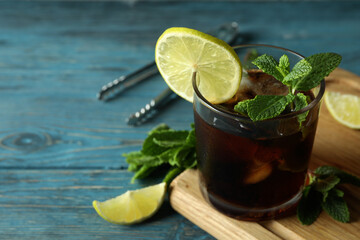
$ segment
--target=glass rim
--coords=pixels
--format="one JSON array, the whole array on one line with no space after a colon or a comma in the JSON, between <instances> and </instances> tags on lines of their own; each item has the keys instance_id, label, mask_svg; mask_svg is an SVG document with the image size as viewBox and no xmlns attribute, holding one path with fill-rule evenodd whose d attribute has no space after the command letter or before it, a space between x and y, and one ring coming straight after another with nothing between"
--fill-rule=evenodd
<instances>
[{"instance_id":1,"label":"glass rim","mask_svg":"<svg viewBox=\"0 0 360 240\"><path fill-rule=\"evenodd\" d=\"M193 72L192 77L192 84L194 92L197 96L197 97L201 99L203 105L205 105L213 111L217 112L217 113L226 117L233 118L239 118L252 121L248 116L241 115L240 113L236 113L228 111L222 108L217 107L216 105L211 103L202 95L197 87L196 80L196 72ZM324 94L325 90L325 80L323 79L320 84L313 88L320 86L320 89L316 97L305 107L297 111L285 114L280 115L276 117L270 119L262 120L263 121L278 119L284 119L291 118L295 116L299 115L311 109L317 105L321 100ZM294 51L281 47L271 45L261 44L244 44L242 45L237 45L233 46L233 49L243 48L250 47L266 47L273 48L289 52L298 56L302 58L306 58L298 53Z\"/></svg>"}]
</instances>

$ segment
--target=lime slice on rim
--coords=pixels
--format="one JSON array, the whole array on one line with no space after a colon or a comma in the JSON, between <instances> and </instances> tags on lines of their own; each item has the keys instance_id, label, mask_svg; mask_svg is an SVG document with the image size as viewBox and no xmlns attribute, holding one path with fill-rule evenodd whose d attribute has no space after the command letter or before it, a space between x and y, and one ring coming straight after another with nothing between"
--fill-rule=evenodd
<instances>
[{"instance_id":1,"label":"lime slice on rim","mask_svg":"<svg viewBox=\"0 0 360 240\"><path fill-rule=\"evenodd\" d=\"M360 97L354 95L348 94L344 94L337 92L331 92L325 91L325 102L328 109L330 113L334 118L336 120L340 123L348 127L355 129L360 129Z\"/></svg>"},{"instance_id":2,"label":"lime slice on rim","mask_svg":"<svg viewBox=\"0 0 360 240\"><path fill-rule=\"evenodd\" d=\"M94 200L93 202L93 206L96 211L102 218L111 223L128 225L141 222L149 218L155 214L162 204L163 202L166 191L166 183L161 183L159 184L140 189L127 192L121 195L111 199L101 202Z\"/></svg>"},{"instance_id":3,"label":"lime slice on rim","mask_svg":"<svg viewBox=\"0 0 360 240\"><path fill-rule=\"evenodd\" d=\"M174 27L166 30L158 39L155 50L155 60L159 71L167 84L174 92L188 101L192 102L193 98L192 78L193 72L197 72L197 80L198 88L202 95L211 103L216 104L225 102L233 97L237 91L240 85L242 70L241 63L233 48L229 46L226 42L209 35L193 29L178 27Z\"/></svg>"}]
</instances>

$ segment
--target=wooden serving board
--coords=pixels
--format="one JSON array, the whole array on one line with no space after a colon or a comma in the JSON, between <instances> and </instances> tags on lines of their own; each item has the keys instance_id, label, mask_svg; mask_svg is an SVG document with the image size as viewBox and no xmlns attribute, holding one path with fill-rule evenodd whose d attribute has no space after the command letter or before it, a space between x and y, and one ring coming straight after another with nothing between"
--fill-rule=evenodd
<instances>
[{"instance_id":1,"label":"wooden serving board","mask_svg":"<svg viewBox=\"0 0 360 240\"><path fill-rule=\"evenodd\" d=\"M203 199L198 186L198 181L197 170L187 170L177 177L171 184L170 201L173 208L194 223L218 239L259 239L263 240L276 239L310 239L329 240L333 239L356 240L360 240L360 189L351 185L344 185L342 188L345 193L345 200L347 201L351 216L351 223L341 223L334 220L323 212L315 223L309 226L304 226L300 223L295 215L277 220L258 222L249 222L236 220L226 216L216 211ZM343 126L334 120L323 103L321 110L310 166L313 169L320 165L329 165L336 166L355 175L360 176L360 131L351 129ZM326 78L327 90L331 90L351 93L360 95L360 77L347 71L340 69L336 69L330 76Z\"/></svg>"}]
</instances>

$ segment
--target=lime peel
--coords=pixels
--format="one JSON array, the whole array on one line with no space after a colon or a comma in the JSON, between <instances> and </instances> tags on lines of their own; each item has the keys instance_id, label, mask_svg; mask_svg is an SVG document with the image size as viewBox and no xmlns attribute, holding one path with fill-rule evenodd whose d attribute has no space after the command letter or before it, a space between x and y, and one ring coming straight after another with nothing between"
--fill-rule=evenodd
<instances>
[{"instance_id":1,"label":"lime peel","mask_svg":"<svg viewBox=\"0 0 360 240\"><path fill-rule=\"evenodd\" d=\"M353 129L360 129L360 97L355 95L339 93L340 92L333 92L325 91L325 103L329 111L333 118L341 124Z\"/></svg>"},{"instance_id":2,"label":"lime peel","mask_svg":"<svg viewBox=\"0 0 360 240\"><path fill-rule=\"evenodd\" d=\"M101 202L94 200L92 204L97 213L105 220L111 223L119 224L124 225L128 225L132 224L139 223L149 218L155 214L160 208L164 200L166 192L166 184L167 183L164 182L151 186L135 190L125 192L125 193L114 198L109 199L103 202Z\"/></svg>"}]
</instances>

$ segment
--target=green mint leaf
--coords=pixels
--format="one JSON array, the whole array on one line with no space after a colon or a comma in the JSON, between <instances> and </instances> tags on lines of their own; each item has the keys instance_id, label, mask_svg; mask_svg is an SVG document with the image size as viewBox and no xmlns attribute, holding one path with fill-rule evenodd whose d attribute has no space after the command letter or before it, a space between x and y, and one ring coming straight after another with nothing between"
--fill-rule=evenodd
<instances>
[{"instance_id":1,"label":"green mint leaf","mask_svg":"<svg viewBox=\"0 0 360 240\"><path fill-rule=\"evenodd\" d=\"M241 114L246 115L248 114L248 103L253 100L251 99L246 99L248 100L244 100L237 103L234 107L234 111L235 111Z\"/></svg>"},{"instance_id":2,"label":"green mint leaf","mask_svg":"<svg viewBox=\"0 0 360 240\"><path fill-rule=\"evenodd\" d=\"M195 130L194 128L190 131L189 132L189 133L185 141L186 145L192 146L195 147L196 145L196 141Z\"/></svg>"},{"instance_id":3,"label":"green mint leaf","mask_svg":"<svg viewBox=\"0 0 360 240\"><path fill-rule=\"evenodd\" d=\"M342 198L344 196L344 192L336 188L334 188L330 191L336 196Z\"/></svg>"},{"instance_id":4,"label":"green mint leaf","mask_svg":"<svg viewBox=\"0 0 360 240\"><path fill-rule=\"evenodd\" d=\"M171 181L175 175L173 174L177 171L182 171L188 168L193 168L197 165L195 145L196 147L196 140L194 124L191 125L191 131L177 131L170 128L165 124L161 124L150 131L142 146L142 150L123 154L126 159L126 161L129 165L127 170L136 172L135 173L131 181L133 182L137 179L144 178L148 176L160 166L177 168L177 170L171 173L171 170L165 181Z\"/></svg>"},{"instance_id":5,"label":"green mint leaf","mask_svg":"<svg viewBox=\"0 0 360 240\"><path fill-rule=\"evenodd\" d=\"M304 192L303 196L299 202L297 209L297 216L300 222L304 225L310 225L314 222L316 221L322 210L322 194L312 189L310 185L306 187L305 187L303 192Z\"/></svg>"},{"instance_id":6,"label":"green mint leaf","mask_svg":"<svg viewBox=\"0 0 360 240\"><path fill-rule=\"evenodd\" d=\"M282 73L278 69L278 63L272 56L265 54L258 57L253 61L251 62L264 72L276 78L277 80L282 81L284 77Z\"/></svg>"},{"instance_id":7,"label":"green mint leaf","mask_svg":"<svg viewBox=\"0 0 360 240\"><path fill-rule=\"evenodd\" d=\"M147 165L152 166L159 166L165 163L169 163L173 157L177 149L171 148L162 153L155 157L158 159L152 161L152 162L147 164Z\"/></svg>"},{"instance_id":8,"label":"green mint leaf","mask_svg":"<svg viewBox=\"0 0 360 240\"><path fill-rule=\"evenodd\" d=\"M177 167L174 167L170 169L165 176L163 180L163 182L166 182L167 184L167 186L169 186L173 179L178 175L185 170L185 169Z\"/></svg>"},{"instance_id":9,"label":"green mint leaf","mask_svg":"<svg viewBox=\"0 0 360 240\"><path fill-rule=\"evenodd\" d=\"M164 132L173 131L169 126L163 123L158 125L149 131L147 138L144 141L142 151L143 154L148 155L155 156L167 150L167 147L163 147L156 144L153 140L158 134Z\"/></svg>"},{"instance_id":10,"label":"green mint leaf","mask_svg":"<svg viewBox=\"0 0 360 240\"><path fill-rule=\"evenodd\" d=\"M302 93L297 93L295 96L294 101L295 107L295 111L298 111L307 106L307 96ZM303 121L305 121L307 116L309 112L310 111L307 111L303 113L298 115L298 120L300 124L301 125Z\"/></svg>"},{"instance_id":11,"label":"green mint leaf","mask_svg":"<svg viewBox=\"0 0 360 240\"><path fill-rule=\"evenodd\" d=\"M132 151L134 152L124 153L121 155L126 158L126 162L129 163L133 163L133 160L138 158L142 156L142 153L139 151Z\"/></svg>"},{"instance_id":12,"label":"green mint leaf","mask_svg":"<svg viewBox=\"0 0 360 240\"><path fill-rule=\"evenodd\" d=\"M283 55L279 60L279 66L276 67L278 71L282 74L283 77L287 76L289 73L289 69L290 65L288 57L285 55Z\"/></svg>"},{"instance_id":13,"label":"green mint leaf","mask_svg":"<svg viewBox=\"0 0 360 240\"><path fill-rule=\"evenodd\" d=\"M285 85L292 86L302 79L308 74L311 72L312 68L311 64L309 63L304 59L302 59L296 64L295 65L289 74L284 77L283 82ZM292 87L293 89L295 88L293 87Z\"/></svg>"},{"instance_id":14,"label":"green mint leaf","mask_svg":"<svg viewBox=\"0 0 360 240\"><path fill-rule=\"evenodd\" d=\"M342 197L339 197L337 192L333 194L333 191L330 191L328 196L324 202L322 204L322 208L332 217L336 220L344 223L350 221L350 214L347 205L345 201Z\"/></svg>"},{"instance_id":15,"label":"green mint leaf","mask_svg":"<svg viewBox=\"0 0 360 240\"><path fill-rule=\"evenodd\" d=\"M297 80L293 82L292 87L293 90L307 91L319 85L322 80L327 76L340 64L342 57L335 53L319 53L306 58L305 57L305 61L309 63L312 68L310 72L304 77Z\"/></svg>"},{"instance_id":16,"label":"green mint leaf","mask_svg":"<svg viewBox=\"0 0 360 240\"><path fill-rule=\"evenodd\" d=\"M323 166L319 167L313 172L317 175L324 177L333 175L338 177L341 181L339 182L342 184L350 184L360 187L360 178L359 178L344 171L332 166Z\"/></svg>"},{"instance_id":17,"label":"green mint leaf","mask_svg":"<svg viewBox=\"0 0 360 240\"><path fill-rule=\"evenodd\" d=\"M128 166L128 171L133 172L137 171L142 166L139 165L130 163Z\"/></svg>"},{"instance_id":18,"label":"green mint leaf","mask_svg":"<svg viewBox=\"0 0 360 240\"><path fill-rule=\"evenodd\" d=\"M126 161L130 164L136 165L139 166L146 165L150 167L160 166L161 165L165 163L168 163L174 154L175 150L173 149L169 149L164 152L156 156L152 156L146 155L143 154L135 158L127 158Z\"/></svg>"},{"instance_id":19,"label":"green mint leaf","mask_svg":"<svg viewBox=\"0 0 360 240\"><path fill-rule=\"evenodd\" d=\"M150 134L144 141L141 152L145 155L154 156L158 155L167 150L169 148L161 146L160 146L154 142L153 138L157 137L159 132L155 132L151 134Z\"/></svg>"},{"instance_id":20,"label":"green mint leaf","mask_svg":"<svg viewBox=\"0 0 360 240\"><path fill-rule=\"evenodd\" d=\"M134 172L140 169L141 166L142 165L137 162L137 159L143 156L143 154L139 151L133 151L135 152L126 153L122 154L123 158L124 156L126 161L129 165L128 167L128 171L130 171Z\"/></svg>"},{"instance_id":21,"label":"green mint leaf","mask_svg":"<svg viewBox=\"0 0 360 240\"><path fill-rule=\"evenodd\" d=\"M288 74L290 70L290 64L288 56L284 54L279 60L279 67L283 69Z\"/></svg>"},{"instance_id":22,"label":"green mint leaf","mask_svg":"<svg viewBox=\"0 0 360 240\"><path fill-rule=\"evenodd\" d=\"M135 183L133 182L137 179L142 179L150 175L156 168L157 167L152 167L145 165L143 165L134 175L131 180L131 183Z\"/></svg>"},{"instance_id":23,"label":"green mint leaf","mask_svg":"<svg viewBox=\"0 0 360 240\"><path fill-rule=\"evenodd\" d=\"M168 130L171 128L166 124L162 123L156 126L152 129L149 131L148 135L151 135L152 133L164 130Z\"/></svg>"},{"instance_id":24,"label":"green mint leaf","mask_svg":"<svg viewBox=\"0 0 360 240\"><path fill-rule=\"evenodd\" d=\"M315 189L316 190L323 193L330 191L333 188L340 182L340 178L336 177L338 176L331 175L323 179L319 178L318 179L314 187Z\"/></svg>"},{"instance_id":25,"label":"green mint leaf","mask_svg":"<svg viewBox=\"0 0 360 240\"><path fill-rule=\"evenodd\" d=\"M143 144L142 153L146 155L155 156L160 154L165 151L169 148L176 146L178 146L184 143L188 134L188 131L177 131L170 129L168 130L163 130L152 132L145 140Z\"/></svg>"},{"instance_id":26,"label":"green mint leaf","mask_svg":"<svg viewBox=\"0 0 360 240\"><path fill-rule=\"evenodd\" d=\"M148 163L156 159L156 156L153 156L145 155L140 152L140 154L137 154L137 152L133 152L136 154L132 154L130 153L129 155L125 155L126 159L126 161L128 164L141 165Z\"/></svg>"},{"instance_id":27,"label":"green mint leaf","mask_svg":"<svg viewBox=\"0 0 360 240\"><path fill-rule=\"evenodd\" d=\"M272 118L281 114L289 103L292 102L295 96L291 94L289 94L285 96L279 95L273 96L275 95L257 95L255 98L248 102L248 114L250 118L254 121L258 121Z\"/></svg>"},{"instance_id":28,"label":"green mint leaf","mask_svg":"<svg viewBox=\"0 0 360 240\"><path fill-rule=\"evenodd\" d=\"M161 147L168 148L180 146L186 143L186 140L188 136L189 132L190 131L161 131L161 132L153 134L154 137L153 138L154 143Z\"/></svg>"},{"instance_id":29,"label":"green mint leaf","mask_svg":"<svg viewBox=\"0 0 360 240\"><path fill-rule=\"evenodd\" d=\"M187 145L180 147L174 151L173 157L172 158L169 162L170 165L185 168L185 169L190 168L194 165L194 160L196 163L196 156L195 149L194 147L186 146Z\"/></svg>"}]
</instances>

